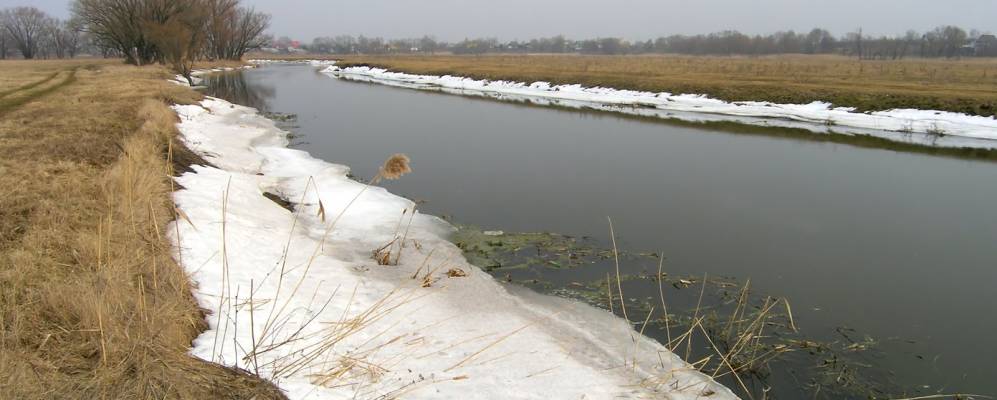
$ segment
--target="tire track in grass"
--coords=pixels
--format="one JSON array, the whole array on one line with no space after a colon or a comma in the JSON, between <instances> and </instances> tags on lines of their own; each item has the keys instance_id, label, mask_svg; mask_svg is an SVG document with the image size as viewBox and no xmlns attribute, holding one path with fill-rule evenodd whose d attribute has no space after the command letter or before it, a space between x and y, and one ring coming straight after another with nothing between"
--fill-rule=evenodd
<instances>
[{"instance_id":1,"label":"tire track in grass","mask_svg":"<svg viewBox=\"0 0 997 400\"><path fill-rule=\"evenodd\" d=\"M31 101L41 98L75 82L76 78L76 73L79 67L75 67L71 69L63 80L55 84L35 91L29 92L23 95L4 99L0 97L0 116L3 116L10 112Z\"/></svg>"},{"instance_id":2,"label":"tire track in grass","mask_svg":"<svg viewBox=\"0 0 997 400\"><path fill-rule=\"evenodd\" d=\"M57 71L42 79L16 88L10 89L4 91L0 91L0 99L12 94L23 91L29 90L44 84L53 79L60 73L64 71Z\"/></svg>"}]
</instances>

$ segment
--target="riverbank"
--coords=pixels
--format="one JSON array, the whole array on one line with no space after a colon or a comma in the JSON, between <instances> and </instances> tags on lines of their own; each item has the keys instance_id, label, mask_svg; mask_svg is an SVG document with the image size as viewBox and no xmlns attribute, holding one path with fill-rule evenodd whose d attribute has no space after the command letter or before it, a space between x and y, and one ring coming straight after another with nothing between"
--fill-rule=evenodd
<instances>
[{"instance_id":1,"label":"riverbank","mask_svg":"<svg viewBox=\"0 0 997 400\"><path fill-rule=\"evenodd\" d=\"M165 225L176 217L171 199L173 171L182 170L194 157L175 141L176 117L168 105L196 103L202 96L195 91L168 83L170 72L159 66L136 67L123 65L121 60L70 60L66 61L0 61L0 184L8 190L0 199L0 375L0 393L9 398L284 398L273 386L244 372L203 361L187 354L190 343L205 326L203 312L191 296L191 281L173 260L172 249L164 234Z\"/></svg>"},{"instance_id":2,"label":"riverbank","mask_svg":"<svg viewBox=\"0 0 997 400\"><path fill-rule=\"evenodd\" d=\"M953 60L912 59L888 61L861 61L848 57L794 55L759 57L680 56L676 55L652 56L506 55L472 56L339 56L343 66L366 65L414 74L463 76L479 79L532 82L543 81L556 85L578 84L588 87L607 87L637 91L700 94L728 102L755 101L789 104L808 104L816 101L829 103L837 107L852 107L861 112L895 109L920 109L945 111L993 117L997 108L997 59Z\"/></svg>"},{"instance_id":3,"label":"riverbank","mask_svg":"<svg viewBox=\"0 0 997 400\"><path fill-rule=\"evenodd\" d=\"M531 83L508 81L477 80L461 76L418 75L365 66L341 66L337 64L322 71L334 77L417 89L440 91L453 94L487 97L505 101L623 113L631 115L692 122L734 122L749 125L801 129L817 133L829 133L873 137L902 143L936 147L991 150L997 147L997 121L993 118L932 110L900 109L863 113L852 108L834 107L830 104L818 102L807 104L781 104L753 101L727 102L698 94L681 94L645 92L603 87L587 87L577 84L555 85L541 81Z\"/></svg>"},{"instance_id":4,"label":"riverbank","mask_svg":"<svg viewBox=\"0 0 997 400\"><path fill-rule=\"evenodd\" d=\"M367 187L348 178L348 168L313 158L306 152L286 148L287 134L253 109L210 98L199 105L177 106L184 141L213 166L197 166L176 180L183 188L174 196L185 217L170 228L182 261L200 287L194 293L203 308L215 310L208 318L210 328L195 341L193 353L202 358L255 371L287 390L290 398L406 396L412 398L578 398L665 396L669 398L735 398L729 391L693 369L659 344L636 333L628 324L608 313L574 302L526 293L515 293L463 259L462 251L444 238L453 228L439 219L416 212L413 203L377 187Z\"/></svg>"}]
</instances>

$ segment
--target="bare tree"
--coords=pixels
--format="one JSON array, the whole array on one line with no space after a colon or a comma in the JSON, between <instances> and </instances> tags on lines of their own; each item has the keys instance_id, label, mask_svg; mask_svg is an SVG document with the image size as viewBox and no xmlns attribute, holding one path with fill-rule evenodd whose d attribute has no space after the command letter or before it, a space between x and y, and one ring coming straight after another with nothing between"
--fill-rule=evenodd
<instances>
[{"instance_id":1,"label":"bare tree","mask_svg":"<svg viewBox=\"0 0 997 400\"><path fill-rule=\"evenodd\" d=\"M165 12L169 5L167 0L76 0L73 5L73 15L81 21L87 32L91 33L102 47L112 48L125 57L127 63L139 65L147 64L156 61L157 56L155 47L147 36L143 25L149 22L162 22L169 16Z\"/></svg>"},{"instance_id":2,"label":"bare tree","mask_svg":"<svg viewBox=\"0 0 997 400\"><path fill-rule=\"evenodd\" d=\"M174 1L183 5L182 12L173 13L163 21L147 21L144 27L150 41L155 45L161 61L167 64L186 79L190 85L194 85L192 74L194 63L198 58L203 50L206 33L204 26L210 15L203 2L195 0L180 1Z\"/></svg>"},{"instance_id":3,"label":"bare tree","mask_svg":"<svg viewBox=\"0 0 997 400\"><path fill-rule=\"evenodd\" d=\"M5 59L7 58L9 38L6 27L6 18L7 10L0 10L0 59Z\"/></svg>"},{"instance_id":4,"label":"bare tree","mask_svg":"<svg viewBox=\"0 0 997 400\"><path fill-rule=\"evenodd\" d=\"M71 58L75 58L83 46L84 42L82 23L76 18L63 22L63 43L68 56Z\"/></svg>"},{"instance_id":5,"label":"bare tree","mask_svg":"<svg viewBox=\"0 0 997 400\"><path fill-rule=\"evenodd\" d=\"M251 8L238 7L235 11L230 21L231 25L230 31L232 35L226 46L223 46L223 51L216 55L221 58L237 60L242 58L248 51L260 48L266 44L266 37L263 32L269 27L270 17L268 14L260 13Z\"/></svg>"},{"instance_id":6,"label":"bare tree","mask_svg":"<svg viewBox=\"0 0 997 400\"><path fill-rule=\"evenodd\" d=\"M967 35L965 31L958 27L952 26L945 26L935 29L939 32L943 45L943 53L946 58L951 58L961 56L960 51L967 39Z\"/></svg>"},{"instance_id":7,"label":"bare tree","mask_svg":"<svg viewBox=\"0 0 997 400\"><path fill-rule=\"evenodd\" d=\"M205 5L208 15L205 50L205 56L210 59L225 58L225 54L227 46L233 39L232 21L234 20L238 5L238 0L205 0Z\"/></svg>"},{"instance_id":8,"label":"bare tree","mask_svg":"<svg viewBox=\"0 0 997 400\"><path fill-rule=\"evenodd\" d=\"M855 35L856 51L860 60L864 58L863 47L863 31L860 27Z\"/></svg>"},{"instance_id":9,"label":"bare tree","mask_svg":"<svg viewBox=\"0 0 997 400\"><path fill-rule=\"evenodd\" d=\"M45 25L47 18L46 14L34 7L17 7L4 13L4 20L3 25L11 41L20 52L25 59L30 59L34 58L39 48L40 42L45 33Z\"/></svg>"},{"instance_id":10,"label":"bare tree","mask_svg":"<svg viewBox=\"0 0 997 400\"><path fill-rule=\"evenodd\" d=\"M46 23L46 27L45 46L42 48L52 53L58 58L70 58L75 57L80 45L80 38L81 34L78 27L73 21L62 21L55 19L49 19Z\"/></svg>"}]
</instances>

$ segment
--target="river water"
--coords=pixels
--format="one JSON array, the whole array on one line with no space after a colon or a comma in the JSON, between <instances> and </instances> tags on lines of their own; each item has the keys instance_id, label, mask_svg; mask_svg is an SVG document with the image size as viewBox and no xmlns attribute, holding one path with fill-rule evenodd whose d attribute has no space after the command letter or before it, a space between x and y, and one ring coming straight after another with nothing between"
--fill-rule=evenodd
<instances>
[{"instance_id":1,"label":"river water","mask_svg":"<svg viewBox=\"0 0 997 400\"><path fill-rule=\"evenodd\" d=\"M352 167L355 177L372 177L382 159L398 151L410 155L415 173L385 185L393 192L423 202L422 212L447 216L457 223L510 232L553 231L609 243L608 217L612 217L619 247L632 252L662 252L668 274L727 277L751 283L752 291L790 300L796 325L809 337L830 342L860 341L876 350L861 356L861 374L889 383L894 392L912 396L940 393L997 394L997 350L993 344L997 321L997 162L905 151L883 144L873 146L821 140L814 134L732 126L676 124L602 113L548 108L337 80L308 65L269 65L261 68L207 77L208 93L269 112L297 115L288 128L298 136L293 145L323 159ZM816 388L795 376L774 373L770 383L781 398L811 398ZM528 273L557 283L603 277L607 271L532 271ZM624 274L656 269L655 263L623 263ZM652 296L648 288L635 287L627 296ZM774 368L813 370L812 364L789 365ZM682 291L699 294L695 286Z\"/></svg>"}]
</instances>

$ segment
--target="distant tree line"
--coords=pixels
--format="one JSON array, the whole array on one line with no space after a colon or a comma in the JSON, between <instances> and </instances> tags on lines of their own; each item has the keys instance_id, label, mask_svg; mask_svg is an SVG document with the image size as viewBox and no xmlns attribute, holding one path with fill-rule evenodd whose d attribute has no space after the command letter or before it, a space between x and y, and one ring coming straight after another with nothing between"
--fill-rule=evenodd
<instances>
[{"instance_id":1,"label":"distant tree line","mask_svg":"<svg viewBox=\"0 0 997 400\"><path fill-rule=\"evenodd\" d=\"M240 0L75 0L72 4L72 18L64 21L51 17L34 7L17 7L0 11L0 60L19 54L23 59L75 57L82 49L93 55L123 57L127 63L138 65L154 63L168 64L191 81L190 74L195 60L240 59L248 51L259 48L271 41L264 33L269 26L270 16L240 5Z\"/></svg>"},{"instance_id":2,"label":"distant tree line","mask_svg":"<svg viewBox=\"0 0 997 400\"><path fill-rule=\"evenodd\" d=\"M170 63L178 58L187 61L199 59L240 59L246 52L261 47L270 40L263 33L269 27L270 16L242 6L238 0L76 0L72 6L74 18L79 20L84 30L92 35L98 46L110 50L125 58L128 63L140 65L156 62Z\"/></svg>"},{"instance_id":3,"label":"distant tree line","mask_svg":"<svg viewBox=\"0 0 997 400\"><path fill-rule=\"evenodd\" d=\"M663 53L701 55L743 55L752 56L782 54L838 54L867 59L902 59L907 57L950 58L969 56L997 56L997 39L992 35L974 31L968 32L956 26L942 26L927 32L909 31L899 36L874 36L863 34L861 29L838 37L824 29L817 28L805 33L782 31L767 35L749 35L733 30L697 35L675 35L644 41L630 41L618 38L600 38L584 40L573 40L560 36L520 41L502 42L493 38L468 39L451 43L438 41L428 36L416 39L401 39L387 40L380 38L344 36L315 38L310 44L303 45L303 49L314 53L365 54L450 52L458 54L513 53L569 53L614 55Z\"/></svg>"},{"instance_id":4,"label":"distant tree line","mask_svg":"<svg viewBox=\"0 0 997 400\"><path fill-rule=\"evenodd\" d=\"M77 20L64 21L51 17L34 7L17 7L8 9L0 10L0 60L17 55L26 59L41 58L60 58L75 57L85 45L84 34Z\"/></svg>"}]
</instances>

